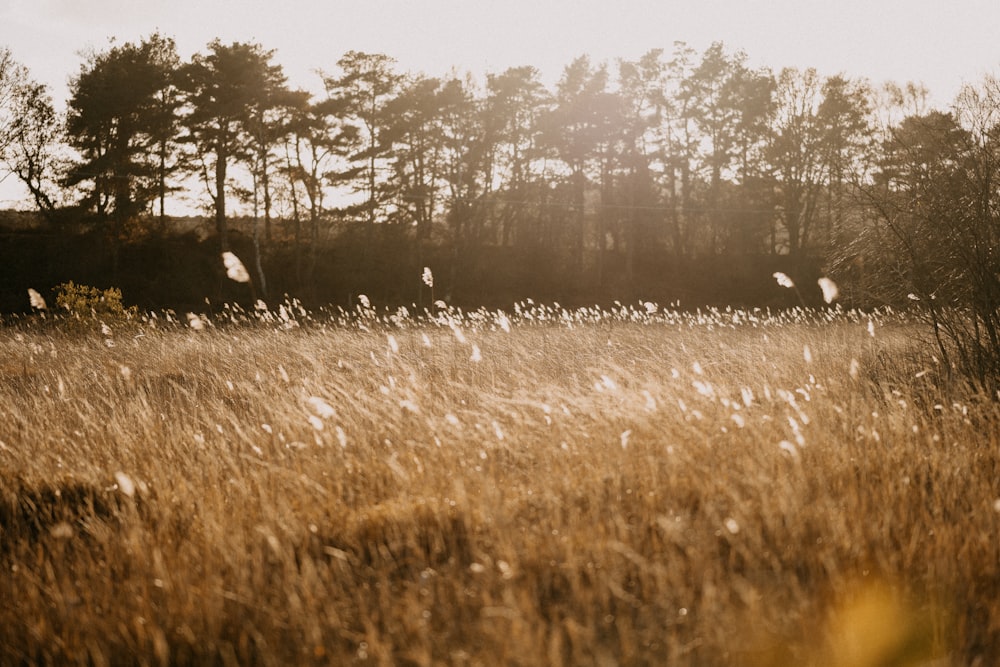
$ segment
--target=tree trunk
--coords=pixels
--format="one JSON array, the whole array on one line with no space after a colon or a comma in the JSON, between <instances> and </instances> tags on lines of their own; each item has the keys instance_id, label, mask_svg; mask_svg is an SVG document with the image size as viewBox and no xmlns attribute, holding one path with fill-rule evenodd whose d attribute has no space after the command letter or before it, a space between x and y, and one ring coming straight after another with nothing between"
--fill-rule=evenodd
<instances>
[{"instance_id":1,"label":"tree trunk","mask_svg":"<svg viewBox=\"0 0 1000 667\"><path fill-rule=\"evenodd\" d=\"M259 206L257 177L254 177L253 190L253 207L254 211L253 222L253 231L254 263L260 287L259 291L261 298L267 300L267 293L266 278L263 270L260 243L259 222Z\"/></svg>"},{"instance_id":2,"label":"tree trunk","mask_svg":"<svg viewBox=\"0 0 1000 667\"><path fill-rule=\"evenodd\" d=\"M295 270L295 279L298 289L302 290L301 241L301 221L299 204L296 183L297 180L286 142L286 163L288 171L293 215L293 258Z\"/></svg>"},{"instance_id":3,"label":"tree trunk","mask_svg":"<svg viewBox=\"0 0 1000 667\"><path fill-rule=\"evenodd\" d=\"M270 244L272 237L271 199L270 184L268 168L267 152L265 149L262 153L262 163L261 178L263 193L263 197L265 229L264 238L266 243Z\"/></svg>"},{"instance_id":4,"label":"tree trunk","mask_svg":"<svg viewBox=\"0 0 1000 667\"><path fill-rule=\"evenodd\" d=\"M582 274L584 263L585 233L585 178L581 167L574 172L575 220L574 249L573 264L574 274L578 276Z\"/></svg>"},{"instance_id":5,"label":"tree trunk","mask_svg":"<svg viewBox=\"0 0 1000 667\"><path fill-rule=\"evenodd\" d=\"M166 233L166 217L165 210L166 188L165 179L166 181L166 146L165 142L161 142L159 154L160 161L159 162L158 194L159 200L159 227L161 235Z\"/></svg>"},{"instance_id":6,"label":"tree trunk","mask_svg":"<svg viewBox=\"0 0 1000 667\"><path fill-rule=\"evenodd\" d=\"M225 151L221 147L218 151L215 167L216 194L215 201L215 220L217 233L220 242L221 252L229 251L229 243L226 210L226 194L227 156Z\"/></svg>"}]
</instances>

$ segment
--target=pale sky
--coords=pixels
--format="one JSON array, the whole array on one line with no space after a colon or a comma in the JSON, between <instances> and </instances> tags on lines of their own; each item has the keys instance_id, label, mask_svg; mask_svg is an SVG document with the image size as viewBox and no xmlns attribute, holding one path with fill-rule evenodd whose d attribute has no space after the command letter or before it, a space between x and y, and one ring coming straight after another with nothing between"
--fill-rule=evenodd
<instances>
[{"instance_id":1,"label":"pale sky","mask_svg":"<svg viewBox=\"0 0 1000 667\"><path fill-rule=\"evenodd\" d=\"M386 54L397 58L400 70L441 76L455 68L480 76L522 64L538 67L547 83L555 83L563 67L584 53L597 62L636 58L653 47L672 51L674 41L683 41L701 52L714 41L723 41L729 51L744 50L753 66L816 68L821 75L843 74L874 81L921 81L929 87L936 102L947 105L963 82L975 82L987 73L1000 73L1000 0L293 0L0 0L0 41L40 81L49 85L57 101L65 100L68 78L79 70L83 50L107 48L109 38L135 42L155 31L175 39L182 58L188 58L217 36L224 42L253 40L272 50L294 85L316 90L319 82L314 70L336 71L336 61L349 49ZM0 189L0 209L11 204Z\"/></svg>"}]
</instances>

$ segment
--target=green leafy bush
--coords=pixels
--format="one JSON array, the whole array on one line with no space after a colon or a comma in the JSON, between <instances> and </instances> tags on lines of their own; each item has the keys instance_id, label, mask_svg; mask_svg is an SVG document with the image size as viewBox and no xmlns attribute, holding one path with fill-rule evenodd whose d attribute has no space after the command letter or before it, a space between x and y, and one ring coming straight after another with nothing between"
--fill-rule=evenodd
<instances>
[{"instance_id":1,"label":"green leafy bush","mask_svg":"<svg viewBox=\"0 0 1000 667\"><path fill-rule=\"evenodd\" d=\"M107 324L124 322L133 320L137 314L137 310L135 306L126 307L122 302L121 290L117 288L111 288L104 290L90 286L78 285L71 281L56 286L56 305L70 316L80 320L92 319L101 321Z\"/></svg>"}]
</instances>

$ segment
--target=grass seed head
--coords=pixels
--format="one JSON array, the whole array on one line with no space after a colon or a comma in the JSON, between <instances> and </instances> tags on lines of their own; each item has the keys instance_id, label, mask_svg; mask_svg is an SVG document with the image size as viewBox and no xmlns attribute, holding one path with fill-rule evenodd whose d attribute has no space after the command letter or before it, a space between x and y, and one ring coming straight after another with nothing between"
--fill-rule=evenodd
<instances>
[{"instance_id":1,"label":"grass seed head","mask_svg":"<svg viewBox=\"0 0 1000 667\"><path fill-rule=\"evenodd\" d=\"M136 488L135 484L129 475L120 471L115 473L116 482L120 491L125 495L129 497L134 497Z\"/></svg>"},{"instance_id":2,"label":"grass seed head","mask_svg":"<svg viewBox=\"0 0 1000 667\"><path fill-rule=\"evenodd\" d=\"M773 275L779 286L787 288L794 288L794 282L785 273L781 272L774 272Z\"/></svg>"},{"instance_id":3,"label":"grass seed head","mask_svg":"<svg viewBox=\"0 0 1000 667\"><path fill-rule=\"evenodd\" d=\"M250 280L250 275L241 261L234 253L227 251L222 253L223 262L227 273L227 277L234 281L247 284Z\"/></svg>"},{"instance_id":4,"label":"grass seed head","mask_svg":"<svg viewBox=\"0 0 1000 667\"><path fill-rule=\"evenodd\" d=\"M839 289L834 281L826 277L822 277L817 280L822 292L824 301L829 304L838 298L839 294Z\"/></svg>"},{"instance_id":5,"label":"grass seed head","mask_svg":"<svg viewBox=\"0 0 1000 667\"><path fill-rule=\"evenodd\" d=\"M322 398L315 396L311 396L306 402L317 416L323 419L331 419L336 417L336 410Z\"/></svg>"},{"instance_id":6,"label":"grass seed head","mask_svg":"<svg viewBox=\"0 0 1000 667\"><path fill-rule=\"evenodd\" d=\"M47 310L47 305L44 299L39 292L31 288L27 290L31 307L38 310Z\"/></svg>"}]
</instances>

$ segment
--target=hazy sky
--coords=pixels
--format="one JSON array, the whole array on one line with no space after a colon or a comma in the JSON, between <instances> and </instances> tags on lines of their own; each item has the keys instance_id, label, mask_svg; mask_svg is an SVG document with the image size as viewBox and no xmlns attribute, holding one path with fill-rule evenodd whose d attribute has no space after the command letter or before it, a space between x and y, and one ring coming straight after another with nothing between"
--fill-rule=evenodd
<instances>
[{"instance_id":1,"label":"hazy sky","mask_svg":"<svg viewBox=\"0 0 1000 667\"><path fill-rule=\"evenodd\" d=\"M637 57L652 47L671 49L675 40L685 41L700 51L719 39L732 49L744 49L756 65L815 67L823 74L843 73L872 79L923 80L936 95L948 101L963 80L973 80L1000 65L1000 2L993 0L356 0L0 0L0 43L7 43L16 57L63 97L67 77L79 69L81 50L106 48L109 37L135 41L157 30L176 39L183 58L202 48L215 36L225 41L254 40L277 51L277 58L298 85L315 86L314 69L334 70L336 61L348 49L387 53L397 58L402 69L442 76L453 66L479 74L525 64L536 65L551 82L574 57L589 52L596 60Z\"/></svg>"},{"instance_id":2,"label":"hazy sky","mask_svg":"<svg viewBox=\"0 0 1000 667\"><path fill-rule=\"evenodd\" d=\"M217 37L225 42L254 40L273 50L295 86L317 88L316 68L335 72L337 61L348 49L384 53L397 58L401 70L444 76L454 67L479 75L521 65L535 65L550 84L574 57L587 53L598 61L637 57L656 46L671 51L675 41L684 41L701 52L714 40L747 52L752 65L815 67L824 75L842 73L879 81L923 81L941 104L950 101L961 84L978 80L984 73L1000 71L1000 0L357 0L0 0L0 44L9 47L17 60L28 66L35 78L50 85L57 100L65 99L67 78L79 70L84 49L106 49L110 37L134 42L156 31L174 38L184 59ZM0 192L0 208L7 203Z\"/></svg>"}]
</instances>

